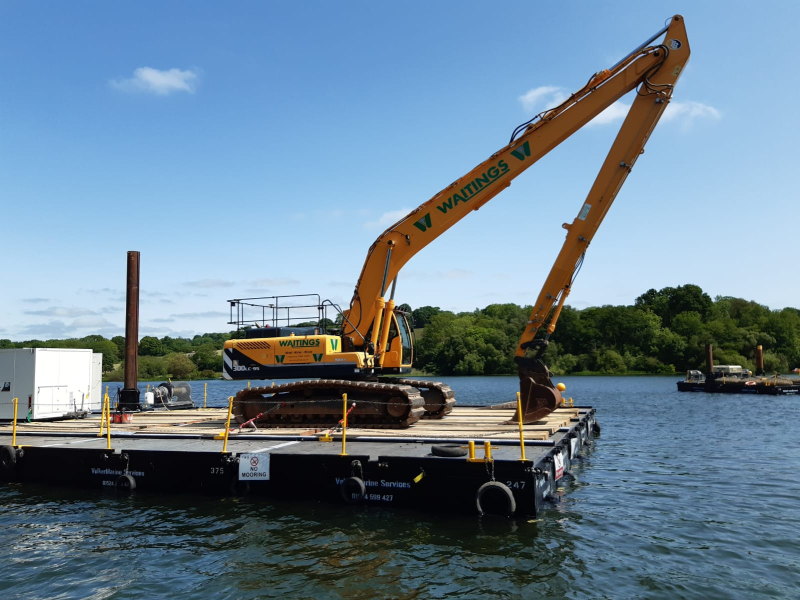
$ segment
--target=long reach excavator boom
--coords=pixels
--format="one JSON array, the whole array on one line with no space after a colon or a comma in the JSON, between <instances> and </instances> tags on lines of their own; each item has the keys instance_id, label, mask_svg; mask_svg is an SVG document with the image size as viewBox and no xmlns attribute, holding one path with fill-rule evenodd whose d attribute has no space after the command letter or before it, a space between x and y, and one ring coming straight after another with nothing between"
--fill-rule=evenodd
<instances>
[{"instance_id":1,"label":"long reach excavator boom","mask_svg":"<svg viewBox=\"0 0 800 600\"><path fill-rule=\"evenodd\" d=\"M632 90L637 90L631 107L587 197L573 223L563 225L568 235L537 299L516 351L523 405L523 418L527 421L538 420L560 405L561 397L540 357L550 338L588 246L670 100L675 86L691 54L682 16L671 17L666 26L610 68L593 74L585 85L557 106L545 111L515 129L508 144L387 229L370 247L348 310L343 311L341 335L304 336L323 351L312 356L267 354L254 340L226 342L226 376L233 378L320 377L333 373L348 380L374 380L381 374L410 372L411 356L404 315L395 310L394 291L398 274L407 261L467 215L487 203L529 167ZM425 397L425 416L441 416L450 410L436 410L435 402ZM388 401L392 410L400 415L407 394L404 400L394 396ZM399 420L403 427L417 420L404 413ZM300 391L309 400L309 387L289 383ZM255 393L244 390L240 397L254 401ZM393 288L388 302L385 296L389 285ZM307 409L313 412L325 399ZM547 323L544 336L536 337ZM428 397L442 391L428 390ZM319 382L313 382L317 389L325 386ZM380 422L383 417L373 416L373 421ZM346 388L338 380L338 390ZM419 381L401 380L416 385Z\"/></svg>"}]
</instances>

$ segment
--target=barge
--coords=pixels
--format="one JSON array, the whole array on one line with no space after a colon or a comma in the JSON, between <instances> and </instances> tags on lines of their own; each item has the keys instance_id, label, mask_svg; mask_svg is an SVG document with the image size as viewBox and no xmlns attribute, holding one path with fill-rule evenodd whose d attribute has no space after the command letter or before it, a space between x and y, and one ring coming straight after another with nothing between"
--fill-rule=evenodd
<instances>
[{"instance_id":1,"label":"barge","mask_svg":"<svg viewBox=\"0 0 800 600\"><path fill-rule=\"evenodd\" d=\"M698 371L689 371L685 380L677 382L678 391L687 392L752 394L781 395L800 395L800 381L779 376L767 377L736 377L716 376L712 378L708 378Z\"/></svg>"},{"instance_id":2,"label":"barge","mask_svg":"<svg viewBox=\"0 0 800 600\"><path fill-rule=\"evenodd\" d=\"M763 349L760 345L756 347L755 357L756 367L756 374L752 374L749 370L738 365L713 365L713 348L709 343L706 347L706 373L696 370L688 371L685 379L677 382L677 390L683 392L728 393L733 394L800 395L800 379L787 378L778 375L766 376L763 365Z\"/></svg>"},{"instance_id":3,"label":"barge","mask_svg":"<svg viewBox=\"0 0 800 600\"><path fill-rule=\"evenodd\" d=\"M113 426L100 437L100 417L56 422L20 423L13 432L13 423L0 424L0 480L18 484L37 483L130 493L161 492L236 496L244 495L330 501L346 504L408 507L425 510L526 517L536 517L600 430L592 407L560 407L544 420L525 426L521 435L518 427L508 423L513 411L481 407L457 407L442 420L420 423L406 430L352 428L332 433L326 430L240 429L234 426L225 439L227 410L211 409L170 413L137 413L132 422Z\"/></svg>"}]
</instances>

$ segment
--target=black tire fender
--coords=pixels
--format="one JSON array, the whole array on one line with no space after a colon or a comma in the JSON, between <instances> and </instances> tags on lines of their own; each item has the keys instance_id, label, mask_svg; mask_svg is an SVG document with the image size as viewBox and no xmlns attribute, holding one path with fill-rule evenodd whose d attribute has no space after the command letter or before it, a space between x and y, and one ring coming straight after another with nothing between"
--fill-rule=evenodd
<instances>
[{"instance_id":1,"label":"black tire fender","mask_svg":"<svg viewBox=\"0 0 800 600\"><path fill-rule=\"evenodd\" d=\"M123 492L128 493L134 491L136 488L136 482L135 478L131 475L126 473L118 477L115 483L115 489L119 492Z\"/></svg>"},{"instance_id":2,"label":"black tire fender","mask_svg":"<svg viewBox=\"0 0 800 600\"><path fill-rule=\"evenodd\" d=\"M592 431L594 435L595 436L599 436L601 432L601 428L599 423L595 420L592 425Z\"/></svg>"},{"instance_id":3,"label":"black tire fender","mask_svg":"<svg viewBox=\"0 0 800 600\"><path fill-rule=\"evenodd\" d=\"M435 445L431 447L431 454L440 457L461 457L467 455L467 448L457 444L443 444L441 445Z\"/></svg>"},{"instance_id":4,"label":"black tire fender","mask_svg":"<svg viewBox=\"0 0 800 600\"><path fill-rule=\"evenodd\" d=\"M483 515L488 513L503 516L512 516L516 510L516 502L511 489L501 482L494 481L490 481L483 484L478 490L475 497L475 503L478 514Z\"/></svg>"},{"instance_id":5,"label":"black tire fender","mask_svg":"<svg viewBox=\"0 0 800 600\"><path fill-rule=\"evenodd\" d=\"M366 494L366 487L364 481L358 477L350 477L345 479L340 483L339 488L341 496L346 503L353 504L361 502L364 498Z\"/></svg>"},{"instance_id":6,"label":"black tire fender","mask_svg":"<svg viewBox=\"0 0 800 600\"><path fill-rule=\"evenodd\" d=\"M237 496L237 497L249 495L251 490L249 481L243 481L238 479L238 475L231 479L229 489L232 496Z\"/></svg>"},{"instance_id":7,"label":"black tire fender","mask_svg":"<svg viewBox=\"0 0 800 600\"><path fill-rule=\"evenodd\" d=\"M9 445L0 446L0 472L11 472L16 468L17 456L17 449Z\"/></svg>"}]
</instances>

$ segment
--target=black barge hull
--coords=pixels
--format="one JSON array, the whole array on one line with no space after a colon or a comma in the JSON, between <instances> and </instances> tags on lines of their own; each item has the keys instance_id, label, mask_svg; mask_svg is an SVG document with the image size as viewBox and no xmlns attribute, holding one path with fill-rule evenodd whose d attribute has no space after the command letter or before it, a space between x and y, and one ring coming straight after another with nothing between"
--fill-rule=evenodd
<instances>
[{"instance_id":1,"label":"black barge hull","mask_svg":"<svg viewBox=\"0 0 800 600\"><path fill-rule=\"evenodd\" d=\"M411 429L407 437L387 438L373 437L347 438L346 456L341 456L341 439L326 443L310 435L241 435L230 438L226 452L222 453L222 441L211 436L145 433L114 435L111 450L106 449L107 439L83 434L31 433L17 434L17 447L12 446L11 434L0 433L0 480L108 490L114 493L162 492L235 496L246 495L383 506L466 513L493 513L509 516L536 516L599 431L594 408L582 407L547 439L525 441L526 460L521 462L519 439L492 439L491 460L484 460L483 439L475 438L476 460L468 461L466 456L436 456L432 447L449 441L450 451L469 440L454 438L443 440L417 439Z\"/></svg>"},{"instance_id":2,"label":"black barge hull","mask_svg":"<svg viewBox=\"0 0 800 600\"><path fill-rule=\"evenodd\" d=\"M766 382L762 382L754 383L749 385L744 382L723 382L720 380L713 380L702 382L678 381L677 384L678 391L685 392L723 393L736 394L755 394L778 395L796 395L800 394L800 384L783 385Z\"/></svg>"}]
</instances>

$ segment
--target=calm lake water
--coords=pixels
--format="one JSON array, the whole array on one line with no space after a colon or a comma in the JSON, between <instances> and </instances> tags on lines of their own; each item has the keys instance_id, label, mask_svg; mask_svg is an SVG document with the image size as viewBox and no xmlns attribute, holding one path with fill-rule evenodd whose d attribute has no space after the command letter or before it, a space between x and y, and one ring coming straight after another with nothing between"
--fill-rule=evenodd
<instances>
[{"instance_id":1,"label":"calm lake water","mask_svg":"<svg viewBox=\"0 0 800 600\"><path fill-rule=\"evenodd\" d=\"M388 511L377 507L354 508L316 503L276 503L264 500L142 495L122 497L96 492L0 484L0 598L421 598L800 598L800 398L677 393L673 377L563 377L576 404L596 406L602 433L559 497L535 522ZM444 378L456 391L460 405L512 400L517 387L515 377L454 378ZM222 406L240 383L209 382L209 405ZM202 404L203 382L194 382L195 398Z\"/></svg>"}]
</instances>

